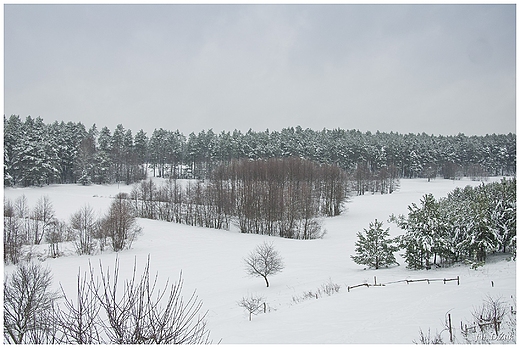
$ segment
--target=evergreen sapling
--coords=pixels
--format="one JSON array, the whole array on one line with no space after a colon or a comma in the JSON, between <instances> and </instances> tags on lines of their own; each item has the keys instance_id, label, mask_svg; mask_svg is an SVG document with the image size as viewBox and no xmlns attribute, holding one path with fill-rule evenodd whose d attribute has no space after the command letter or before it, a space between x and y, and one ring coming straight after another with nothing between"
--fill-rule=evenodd
<instances>
[{"instance_id":1,"label":"evergreen sapling","mask_svg":"<svg viewBox=\"0 0 520 348\"><path fill-rule=\"evenodd\" d=\"M376 219L374 222L369 224L369 229L364 229L364 233L360 232L357 233L358 239L356 243L356 256L351 256L352 260L358 264L365 265L377 269L394 264L398 264L395 259L393 253L400 249L392 243L395 241L389 237L389 227L385 231L382 227L383 223Z\"/></svg>"}]
</instances>

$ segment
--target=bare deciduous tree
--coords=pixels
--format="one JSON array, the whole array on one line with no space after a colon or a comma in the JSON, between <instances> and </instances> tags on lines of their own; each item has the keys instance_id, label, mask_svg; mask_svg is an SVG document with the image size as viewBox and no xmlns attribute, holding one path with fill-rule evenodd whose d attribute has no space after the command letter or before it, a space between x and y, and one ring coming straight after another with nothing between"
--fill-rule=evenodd
<instances>
[{"instance_id":1,"label":"bare deciduous tree","mask_svg":"<svg viewBox=\"0 0 520 348\"><path fill-rule=\"evenodd\" d=\"M55 219L55 212L51 201L48 196L43 196L37 201L36 205L33 210L32 214L33 224L34 225L33 232L34 244L39 245L44 237L49 227L51 226Z\"/></svg>"},{"instance_id":2,"label":"bare deciduous tree","mask_svg":"<svg viewBox=\"0 0 520 348\"><path fill-rule=\"evenodd\" d=\"M19 344L54 344L58 343L73 344L211 344L205 318L208 312L202 314L202 303L194 292L186 301L182 296L183 281L181 272L178 282L170 285L168 280L162 289L158 287L158 275L150 277L149 258L140 279L136 274L136 262L134 266L132 278L121 283L119 276L119 263L117 259L113 272L105 271L100 262L100 277L96 277L91 265L83 277L78 273L76 300L72 300L61 288L64 300L57 304L59 294L50 290L52 279L50 271L35 263L23 263L18 265L17 269L4 279L4 342Z\"/></svg>"},{"instance_id":3,"label":"bare deciduous tree","mask_svg":"<svg viewBox=\"0 0 520 348\"><path fill-rule=\"evenodd\" d=\"M473 311L472 315L480 330L481 336L483 340L486 340L486 331L494 331L495 337L498 337L501 330L501 324L508 311L507 303L501 298L494 298L488 295L484 302L482 306L478 307Z\"/></svg>"},{"instance_id":4,"label":"bare deciduous tree","mask_svg":"<svg viewBox=\"0 0 520 348\"><path fill-rule=\"evenodd\" d=\"M52 283L52 277L49 270L36 263L21 263L11 275L7 275L4 280L4 340L9 343L20 344L31 343L35 344L50 343L55 343L54 324L54 320L52 320L54 301L58 298L58 294L49 290Z\"/></svg>"},{"instance_id":5,"label":"bare deciduous tree","mask_svg":"<svg viewBox=\"0 0 520 348\"><path fill-rule=\"evenodd\" d=\"M239 301L238 302L239 307L245 308L248 311L249 315L249 321L253 320L252 319L252 315L255 314L255 315L260 312L263 307L265 307L265 298L260 296L251 295L248 297L244 297Z\"/></svg>"},{"instance_id":6,"label":"bare deciduous tree","mask_svg":"<svg viewBox=\"0 0 520 348\"><path fill-rule=\"evenodd\" d=\"M509 303L501 297L495 298L488 295L481 306L475 307L472 313L473 319L471 322L460 322L460 331L453 329L451 315L447 313L445 328L433 336L428 328L427 334L420 329L420 338L419 342L413 341L414 343L427 344L444 344L442 333L449 333L449 339L451 343L459 343L455 333L457 331L461 333L464 344L497 344L516 343L516 301L514 296L511 296L511 302Z\"/></svg>"},{"instance_id":7,"label":"bare deciduous tree","mask_svg":"<svg viewBox=\"0 0 520 348\"><path fill-rule=\"evenodd\" d=\"M49 245L49 253L52 258L56 258L56 257L60 256L59 247L59 243L64 241L66 237L68 226L63 222L58 220L54 220L50 227L45 236L45 240Z\"/></svg>"},{"instance_id":8,"label":"bare deciduous tree","mask_svg":"<svg viewBox=\"0 0 520 348\"><path fill-rule=\"evenodd\" d=\"M70 226L74 231L76 236L75 240L75 244L78 254L92 254L94 250L93 233L94 235L96 224L93 208L86 204L70 217Z\"/></svg>"},{"instance_id":9,"label":"bare deciduous tree","mask_svg":"<svg viewBox=\"0 0 520 348\"><path fill-rule=\"evenodd\" d=\"M82 281L78 275L78 288L76 304L65 296L65 303L66 311L60 315L60 329L63 333L62 341L66 343L145 344L204 344L211 343L205 319L206 313L201 313L202 303L194 293L185 302L182 297L183 279L181 274L177 283L170 285L168 281L162 290L157 287L158 276L150 277L149 258L140 279L137 277L136 262L134 266L132 278L121 284L119 277L119 261L117 260L112 274L104 270L100 263L101 278L96 280L91 266L89 278L85 275Z\"/></svg>"},{"instance_id":10,"label":"bare deciduous tree","mask_svg":"<svg viewBox=\"0 0 520 348\"><path fill-rule=\"evenodd\" d=\"M100 328L101 324L99 314L101 306L98 300L99 283L94 280L92 271L89 278L85 275L82 279L79 273L77 279L77 294L75 302L66 295L62 287L61 289L64 299L63 305L65 309L58 310L56 318L58 325L60 334L59 341L63 343L72 344L98 344L103 343L100 333Z\"/></svg>"},{"instance_id":11,"label":"bare deciduous tree","mask_svg":"<svg viewBox=\"0 0 520 348\"><path fill-rule=\"evenodd\" d=\"M104 219L103 219L101 227L107 235L111 238L112 248L116 252L130 247L133 241L140 232L141 234L141 228L136 224L136 220L133 212L132 205L126 193L119 193L115 198L110 207L109 211Z\"/></svg>"},{"instance_id":12,"label":"bare deciduous tree","mask_svg":"<svg viewBox=\"0 0 520 348\"><path fill-rule=\"evenodd\" d=\"M30 229L29 208L28 201L26 196L23 194L15 200L14 206L15 212L15 216L21 220L21 228L22 238L23 242L28 242L30 239Z\"/></svg>"},{"instance_id":13,"label":"bare deciduous tree","mask_svg":"<svg viewBox=\"0 0 520 348\"><path fill-rule=\"evenodd\" d=\"M201 315L202 303L194 293L190 297L187 302L183 302L181 294L183 283L181 274L178 282L170 286L166 285L162 290L156 290L157 274L153 280L150 277L148 260L143 274L140 280L136 280L136 269L135 265L132 279L124 283L124 293L122 297L117 295L118 271L119 266L116 262L113 278L102 271L100 301L109 321L104 330L109 334L111 343L124 343L135 344L139 343L158 344L192 344L209 343L209 332L206 327L205 317L206 313Z\"/></svg>"},{"instance_id":14,"label":"bare deciduous tree","mask_svg":"<svg viewBox=\"0 0 520 348\"><path fill-rule=\"evenodd\" d=\"M274 248L273 243L264 242L256 247L244 260L246 267L246 272L250 275L256 277L261 277L265 280L267 288L269 285L268 276L273 275L281 271L284 267L282 258Z\"/></svg>"},{"instance_id":15,"label":"bare deciduous tree","mask_svg":"<svg viewBox=\"0 0 520 348\"><path fill-rule=\"evenodd\" d=\"M19 261L20 257L23 237L22 232L20 221L15 214L15 209L11 201L4 199L4 229L3 233L4 241L4 262L9 263L9 262L16 263Z\"/></svg>"}]
</instances>

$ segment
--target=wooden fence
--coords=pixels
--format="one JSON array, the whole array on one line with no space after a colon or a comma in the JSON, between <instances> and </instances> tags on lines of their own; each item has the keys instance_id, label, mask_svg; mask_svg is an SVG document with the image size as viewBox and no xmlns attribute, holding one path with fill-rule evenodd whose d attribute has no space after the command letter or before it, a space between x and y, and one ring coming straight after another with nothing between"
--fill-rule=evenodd
<instances>
[{"instance_id":1,"label":"wooden fence","mask_svg":"<svg viewBox=\"0 0 520 348\"><path fill-rule=\"evenodd\" d=\"M460 286L460 277L458 276L455 278L442 278L426 279L428 278L420 279L408 279L396 281L393 281L385 283L377 283L377 279L374 275L374 283L372 284L368 283L364 283L351 286L347 286L348 292L352 289L364 286L368 288L368 287L375 286L385 286L391 284L403 283L405 282L408 284L418 282L426 282L429 284L432 282L441 281L445 284L448 282L452 281L456 281L458 286L459 284Z\"/></svg>"}]
</instances>

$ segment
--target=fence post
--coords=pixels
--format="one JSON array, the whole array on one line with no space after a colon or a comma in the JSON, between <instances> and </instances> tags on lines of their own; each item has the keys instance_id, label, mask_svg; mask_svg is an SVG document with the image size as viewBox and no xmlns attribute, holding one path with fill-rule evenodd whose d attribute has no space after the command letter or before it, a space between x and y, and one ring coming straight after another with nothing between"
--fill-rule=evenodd
<instances>
[{"instance_id":1,"label":"fence post","mask_svg":"<svg viewBox=\"0 0 520 348\"><path fill-rule=\"evenodd\" d=\"M460 279L458 275L457 278L457 285L460 285Z\"/></svg>"},{"instance_id":2,"label":"fence post","mask_svg":"<svg viewBox=\"0 0 520 348\"><path fill-rule=\"evenodd\" d=\"M374 286L377 286L376 276L374 276Z\"/></svg>"},{"instance_id":3,"label":"fence post","mask_svg":"<svg viewBox=\"0 0 520 348\"><path fill-rule=\"evenodd\" d=\"M450 336L450 342L453 343L452 325L451 322L451 315L452 314L448 313L449 330Z\"/></svg>"}]
</instances>

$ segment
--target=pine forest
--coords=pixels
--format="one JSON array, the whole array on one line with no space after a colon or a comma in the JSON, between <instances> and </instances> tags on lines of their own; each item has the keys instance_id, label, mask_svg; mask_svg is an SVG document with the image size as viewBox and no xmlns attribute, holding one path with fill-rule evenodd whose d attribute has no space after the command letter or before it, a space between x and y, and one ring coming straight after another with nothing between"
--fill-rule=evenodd
<instances>
[{"instance_id":1,"label":"pine forest","mask_svg":"<svg viewBox=\"0 0 520 348\"><path fill-rule=\"evenodd\" d=\"M242 132L238 130L216 133L210 129L185 135L178 131L155 129L150 136L142 130L134 132L120 124L112 131L106 126L99 130L95 124L88 129L82 123L64 122L44 123L43 119L29 116L24 120L17 116L4 117L4 186L38 186L56 183L68 183L95 184L122 182L129 184L146 178L148 170L156 177L208 179L214 168L224 164L230 164L234 160L265 160L275 158L302 158L316 163L336 166L344 170L355 183L355 193L363 194L367 191L392 192L392 178L433 178L439 176L452 179L464 176L479 179L489 176L516 175L516 135L511 133L480 136L467 136L463 134L452 136L371 132L363 133L357 130L325 129L319 131L297 127L285 128L280 131Z\"/></svg>"}]
</instances>

